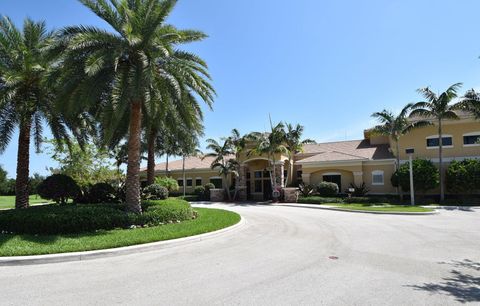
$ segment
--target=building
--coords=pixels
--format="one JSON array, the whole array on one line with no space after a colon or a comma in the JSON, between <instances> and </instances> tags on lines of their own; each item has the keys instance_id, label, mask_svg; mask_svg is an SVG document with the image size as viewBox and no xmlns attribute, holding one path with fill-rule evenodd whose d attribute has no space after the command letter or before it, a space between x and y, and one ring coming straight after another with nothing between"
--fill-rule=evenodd
<instances>
[{"instance_id":1,"label":"building","mask_svg":"<svg viewBox=\"0 0 480 306\"><path fill-rule=\"evenodd\" d=\"M410 133L400 138L399 145L399 153L394 151L395 146L389 137L372 135L369 129L364 132L364 139L304 145L303 152L295 154L291 166L286 155L279 154L274 158L277 181L279 186L285 187L287 174L290 178L287 184L297 184L301 181L307 184L317 184L322 181L336 182L341 192L345 192L352 184L359 186L364 183L369 190L369 194L396 194L397 190L392 185L390 179L396 168L398 153L400 158L400 163L408 162L408 157L404 151L408 148L415 148L414 158L423 158L431 160L438 165L438 148L439 140L436 123L432 121L432 125L412 130ZM460 120L453 120L445 121L443 125L443 151L444 161L446 165L453 160L462 160L468 158L480 158L480 122L468 115L462 114ZM263 200L269 198L272 192L270 177L268 170L271 164L265 156L253 156L241 153L238 161L240 165L238 178L228 178L228 185L237 187L241 199ZM184 183L182 176L182 160L173 161L169 163L168 175L178 180L180 186L186 185L187 192L192 192L196 186L202 186L208 183L213 183L217 188L222 188L222 180L217 171L210 168L212 158L190 157L185 159L186 179ZM163 176L167 174L165 163L156 165L156 175Z\"/></svg>"}]
</instances>

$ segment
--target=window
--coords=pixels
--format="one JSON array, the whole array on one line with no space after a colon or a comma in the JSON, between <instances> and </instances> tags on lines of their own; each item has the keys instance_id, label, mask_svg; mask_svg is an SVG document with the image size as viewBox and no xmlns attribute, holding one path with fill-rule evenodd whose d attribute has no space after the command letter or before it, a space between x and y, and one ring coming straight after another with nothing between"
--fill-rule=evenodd
<instances>
[{"instance_id":1,"label":"window","mask_svg":"<svg viewBox=\"0 0 480 306\"><path fill-rule=\"evenodd\" d=\"M215 185L215 188L220 189L222 188L222 179L220 178L211 178L210 180L210 184L211 183Z\"/></svg>"},{"instance_id":2,"label":"window","mask_svg":"<svg viewBox=\"0 0 480 306\"><path fill-rule=\"evenodd\" d=\"M203 185L202 178L196 178L195 182L195 186L202 186Z\"/></svg>"},{"instance_id":3,"label":"window","mask_svg":"<svg viewBox=\"0 0 480 306\"><path fill-rule=\"evenodd\" d=\"M262 192L262 181L260 180L256 180L255 183L255 189L254 187L255 192Z\"/></svg>"},{"instance_id":4,"label":"window","mask_svg":"<svg viewBox=\"0 0 480 306\"><path fill-rule=\"evenodd\" d=\"M270 178L270 172L265 170L264 172L263 170L263 177L266 178Z\"/></svg>"},{"instance_id":5,"label":"window","mask_svg":"<svg viewBox=\"0 0 480 306\"><path fill-rule=\"evenodd\" d=\"M187 178L186 183L187 183L187 187L192 187L193 185L193 180L191 178Z\"/></svg>"},{"instance_id":6,"label":"window","mask_svg":"<svg viewBox=\"0 0 480 306\"><path fill-rule=\"evenodd\" d=\"M179 187L183 187L183 179L179 179L177 180Z\"/></svg>"},{"instance_id":7,"label":"window","mask_svg":"<svg viewBox=\"0 0 480 306\"><path fill-rule=\"evenodd\" d=\"M466 146L476 146L480 145L480 132L479 132L474 133L464 134L463 139L463 144Z\"/></svg>"},{"instance_id":8,"label":"window","mask_svg":"<svg viewBox=\"0 0 480 306\"><path fill-rule=\"evenodd\" d=\"M256 179L261 178L262 178L262 171L256 171L254 172L254 176Z\"/></svg>"},{"instance_id":9,"label":"window","mask_svg":"<svg viewBox=\"0 0 480 306\"><path fill-rule=\"evenodd\" d=\"M246 178L248 181L251 177L251 174L252 173L248 172L246 174Z\"/></svg>"},{"instance_id":10,"label":"window","mask_svg":"<svg viewBox=\"0 0 480 306\"><path fill-rule=\"evenodd\" d=\"M426 139L427 148L435 148L439 147L439 137L437 136L431 136ZM448 147L452 147L453 145L453 140L452 136L448 136L443 136L442 139L442 146Z\"/></svg>"},{"instance_id":11,"label":"window","mask_svg":"<svg viewBox=\"0 0 480 306\"><path fill-rule=\"evenodd\" d=\"M302 179L302 171L300 170L299 169L296 173L297 180L298 179Z\"/></svg>"},{"instance_id":12,"label":"window","mask_svg":"<svg viewBox=\"0 0 480 306\"><path fill-rule=\"evenodd\" d=\"M372 172L372 185L384 185L384 171L378 170L376 170Z\"/></svg>"},{"instance_id":13,"label":"window","mask_svg":"<svg viewBox=\"0 0 480 306\"><path fill-rule=\"evenodd\" d=\"M284 170L284 174L283 172L284 177L287 177L288 175L288 170Z\"/></svg>"}]
</instances>

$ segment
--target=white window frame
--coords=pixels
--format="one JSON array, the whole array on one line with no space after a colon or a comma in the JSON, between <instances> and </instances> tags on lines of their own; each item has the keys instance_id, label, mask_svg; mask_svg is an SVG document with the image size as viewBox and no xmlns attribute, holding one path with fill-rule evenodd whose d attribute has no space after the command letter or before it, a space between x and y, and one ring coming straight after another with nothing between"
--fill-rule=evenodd
<instances>
[{"instance_id":1,"label":"white window frame","mask_svg":"<svg viewBox=\"0 0 480 306\"><path fill-rule=\"evenodd\" d=\"M473 147L480 146L480 143L474 144L465 144L464 141L463 137L466 136L480 136L480 131L476 131L478 132L472 132L466 133L462 135L462 143L464 147Z\"/></svg>"},{"instance_id":2,"label":"white window frame","mask_svg":"<svg viewBox=\"0 0 480 306\"><path fill-rule=\"evenodd\" d=\"M453 143L454 144L453 136L449 134L444 134L443 133L442 138L446 138L448 137L452 138L452 145L443 145L442 148L452 148L454 147ZM426 140L431 139L439 139L439 135L430 135L425 138ZM432 146L430 147L426 145L426 148L429 149L437 149L440 147L438 146ZM462 137L462 141L463 143L463 139Z\"/></svg>"},{"instance_id":3,"label":"white window frame","mask_svg":"<svg viewBox=\"0 0 480 306\"><path fill-rule=\"evenodd\" d=\"M384 171L382 170L375 170L373 171L372 172L372 185L379 186L381 186L385 184L385 178ZM374 182L374 176L376 176L377 175L381 175L382 177L382 183Z\"/></svg>"}]
</instances>

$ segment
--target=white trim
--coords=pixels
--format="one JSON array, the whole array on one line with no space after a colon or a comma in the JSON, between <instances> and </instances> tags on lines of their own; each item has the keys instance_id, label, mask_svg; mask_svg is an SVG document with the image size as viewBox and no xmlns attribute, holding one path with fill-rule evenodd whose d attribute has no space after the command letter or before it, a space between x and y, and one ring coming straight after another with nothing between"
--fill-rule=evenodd
<instances>
[{"instance_id":1,"label":"white trim","mask_svg":"<svg viewBox=\"0 0 480 306\"><path fill-rule=\"evenodd\" d=\"M450 157L443 157L443 162L450 162L455 160L457 161L461 161L465 159L480 159L480 155L478 156L468 156ZM439 163L439 158L424 158L431 161L434 163ZM408 160L400 160L400 164L408 163L410 161Z\"/></svg>"},{"instance_id":2,"label":"white trim","mask_svg":"<svg viewBox=\"0 0 480 306\"><path fill-rule=\"evenodd\" d=\"M480 135L480 131L475 131L477 132L471 132L463 134L462 136L475 136Z\"/></svg>"},{"instance_id":3,"label":"white trim","mask_svg":"<svg viewBox=\"0 0 480 306\"><path fill-rule=\"evenodd\" d=\"M209 179L224 179L220 176L212 176L214 177L209 177Z\"/></svg>"},{"instance_id":4,"label":"white trim","mask_svg":"<svg viewBox=\"0 0 480 306\"><path fill-rule=\"evenodd\" d=\"M375 170L371 172L372 178L372 186L381 186L385 185L385 181L384 172L383 170ZM376 175L381 175L382 177L382 182L380 183L375 183L374 180L374 176Z\"/></svg>"},{"instance_id":5,"label":"white trim","mask_svg":"<svg viewBox=\"0 0 480 306\"><path fill-rule=\"evenodd\" d=\"M442 140L443 142L443 138L451 138L452 140L452 145L442 145L442 148L446 148L446 149L450 148L454 148L453 142L454 144L453 137L453 136L449 134L442 134ZM425 138L426 140L433 139L438 139L440 142L440 138L438 134L436 135L432 135L428 136ZM439 146L430 146L426 145L426 149L439 149Z\"/></svg>"},{"instance_id":6,"label":"white trim","mask_svg":"<svg viewBox=\"0 0 480 306\"><path fill-rule=\"evenodd\" d=\"M363 172L361 171L354 171L353 174L355 176L363 176Z\"/></svg>"},{"instance_id":7,"label":"white trim","mask_svg":"<svg viewBox=\"0 0 480 306\"><path fill-rule=\"evenodd\" d=\"M339 172L325 172L327 173L322 173L322 177L325 176L329 176L329 175L331 176L336 175L341 176L341 173Z\"/></svg>"},{"instance_id":8,"label":"white trim","mask_svg":"<svg viewBox=\"0 0 480 306\"><path fill-rule=\"evenodd\" d=\"M478 136L480 139L480 131L476 131L478 132L472 132L466 133L462 135L462 141L463 147L475 147L480 146L480 143L472 144L465 144L464 141L463 137L468 136Z\"/></svg>"},{"instance_id":9,"label":"white trim","mask_svg":"<svg viewBox=\"0 0 480 306\"><path fill-rule=\"evenodd\" d=\"M426 139L434 139L439 138L439 137L438 133L437 135L431 135L424 138ZM453 136L449 134L442 134L442 138L449 137L451 137L453 140Z\"/></svg>"}]
</instances>

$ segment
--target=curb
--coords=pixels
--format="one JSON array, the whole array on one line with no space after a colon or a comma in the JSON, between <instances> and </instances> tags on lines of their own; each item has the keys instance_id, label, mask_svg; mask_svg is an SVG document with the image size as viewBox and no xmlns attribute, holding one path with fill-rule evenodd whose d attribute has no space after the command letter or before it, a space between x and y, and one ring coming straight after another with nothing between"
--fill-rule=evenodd
<instances>
[{"instance_id":1,"label":"curb","mask_svg":"<svg viewBox=\"0 0 480 306\"><path fill-rule=\"evenodd\" d=\"M0 257L0 266L18 266L44 264L80 261L103 258L139 253L139 252L159 250L167 248L185 245L189 243L203 241L220 235L239 230L246 225L246 220L241 216L241 218L239 222L228 227L218 230L193 236L186 237L150 243L115 248L99 250L44 255L22 256Z\"/></svg>"},{"instance_id":2,"label":"curb","mask_svg":"<svg viewBox=\"0 0 480 306\"><path fill-rule=\"evenodd\" d=\"M418 215L434 215L439 213L435 210L431 212L394 212L372 211L365 211L349 209L345 209L331 206L332 207L316 205L303 204L305 205L291 204L276 204L272 206L283 206L301 208L306 208L319 209L337 211L356 213L372 214L389 215L409 215L413 216Z\"/></svg>"}]
</instances>

